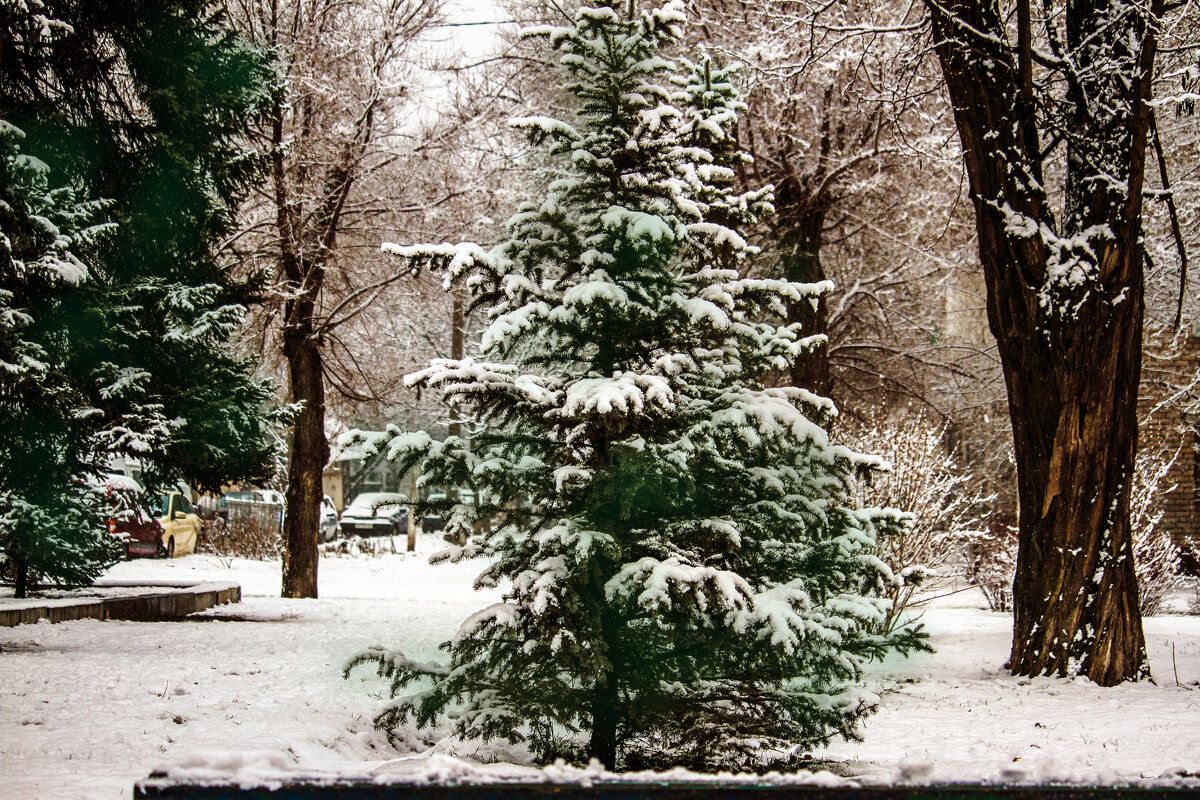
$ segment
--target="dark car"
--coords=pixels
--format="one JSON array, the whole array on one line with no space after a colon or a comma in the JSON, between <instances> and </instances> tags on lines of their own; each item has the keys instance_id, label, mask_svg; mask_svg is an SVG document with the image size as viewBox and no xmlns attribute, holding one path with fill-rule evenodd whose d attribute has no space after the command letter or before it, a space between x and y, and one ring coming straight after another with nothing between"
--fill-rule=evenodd
<instances>
[{"instance_id":1,"label":"dark car","mask_svg":"<svg viewBox=\"0 0 1200 800\"><path fill-rule=\"evenodd\" d=\"M340 523L343 536L398 535L406 532L408 516L408 499L404 494L383 492L367 492L358 495L342 513Z\"/></svg>"},{"instance_id":2,"label":"dark car","mask_svg":"<svg viewBox=\"0 0 1200 800\"><path fill-rule=\"evenodd\" d=\"M108 516L106 523L108 534L122 540L125 546L127 558L142 556L157 557L165 554L163 542L164 528L147 507L145 493L135 481L122 475L110 475L105 477L103 485L104 506Z\"/></svg>"}]
</instances>

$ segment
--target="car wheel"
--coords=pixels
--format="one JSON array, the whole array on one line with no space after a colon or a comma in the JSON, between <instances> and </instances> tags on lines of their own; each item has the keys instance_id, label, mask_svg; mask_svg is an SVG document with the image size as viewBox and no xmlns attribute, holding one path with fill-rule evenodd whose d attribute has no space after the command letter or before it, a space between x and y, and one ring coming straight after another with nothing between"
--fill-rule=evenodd
<instances>
[{"instance_id":1,"label":"car wheel","mask_svg":"<svg viewBox=\"0 0 1200 800\"><path fill-rule=\"evenodd\" d=\"M170 559L174 558L175 552L175 541L173 535L169 540L166 549L166 558Z\"/></svg>"}]
</instances>

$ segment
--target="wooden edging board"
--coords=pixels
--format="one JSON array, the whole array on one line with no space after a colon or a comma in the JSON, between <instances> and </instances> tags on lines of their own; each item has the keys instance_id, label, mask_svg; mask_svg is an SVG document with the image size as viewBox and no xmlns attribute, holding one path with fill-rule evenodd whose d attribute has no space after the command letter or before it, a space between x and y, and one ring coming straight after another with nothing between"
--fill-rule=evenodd
<instances>
[{"instance_id":1,"label":"wooden edging board","mask_svg":"<svg viewBox=\"0 0 1200 800\"><path fill-rule=\"evenodd\" d=\"M52 623L83 619L154 621L177 619L216 605L241 602L240 584L226 582L207 582L193 585L179 584L162 585L163 590L131 596L33 602L7 607L0 607L0 627L11 627L22 624L32 624L44 619ZM105 584L113 587L121 584Z\"/></svg>"},{"instance_id":2,"label":"wooden edging board","mask_svg":"<svg viewBox=\"0 0 1200 800\"><path fill-rule=\"evenodd\" d=\"M992 800L1175 800L1200 797L1200 789L1183 786L1112 786L968 784L873 786L822 786L799 784L773 784L761 785L716 781L651 783L610 781L589 785L560 783L422 784L380 784L365 782L340 783L315 781L256 787L230 784L190 785L152 778L135 785L134 799L185 800L396 800L576 800L782 800Z\"/></svg>"}]
</instances>

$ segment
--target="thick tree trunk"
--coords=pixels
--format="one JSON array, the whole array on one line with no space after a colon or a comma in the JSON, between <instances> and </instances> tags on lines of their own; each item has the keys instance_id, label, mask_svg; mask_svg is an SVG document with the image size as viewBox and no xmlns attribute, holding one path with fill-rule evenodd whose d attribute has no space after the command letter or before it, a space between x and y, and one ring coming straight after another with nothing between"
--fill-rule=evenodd
<instances>
[{"instance_id":1,"label":"thick tree trunk","mask_svg":"<svg viewBox=\"0 0 1200 800\"><path fill-rule=\"evenodd\" d=\"M285 291L282 338L284 355L288 365L290 401L302 405L294 425L289 456L283 537L284 541L282 597L311 598L318 597L318 549L320 510L323 494L322 476L329 457L329 447L324 428L325 407L321 344L315 328L315 313L323 285L324 262L320 259L331 249L336 231L337 212L348 185L339 172L326 182L332 189L317 221L328 223L316 249L318 257L304 257L304 237L298 209L289 190L283 149L283 107L276 97L272 129L272 181L279 238L278 273Z\"/></svg>"},{"instance_id":2,"label":"thick tree trunk","mask_svg":"<svg viewBox=\"0 0 1200 800\"><path fill-rule=\"evenodd\" d=\"M820 259L820 252L824 221L824 212L808 212L796 216L788 229L782 232L779 241L779 249L785 278L790 281L816 283L826 278ZM789 374L791 385L807 389L819 395L828 397L832 389L829 362L829 350L827 340L799 356L793 363ZM826 298L823 294L814 302L808 299L788 303L787 323L801 323L801 333L804 337L828 333L828 324Z\"/></svg>"},{"instance_id":3,"label":"thick tree trunk","mask_svg":"<svg viewBox=\"0 0 1200 800\"><path fill-rule=\"evenodd\" d=\"M1021 345L1037 345L1036 341L1015 342L1001 349L1013 423L1020 503L1018 568L1014 588L1014 635L1010 666L1015 675L1068 675L1078 672L1107 687L1146 674L1144 642L1138 604L1129 515L1130 490L1137 436L1136 405L1141 359L1142 288L1140 279L1140 253L1113 254L1127 262L1132 295L1115 308L1098 301L1087 310L1092 320L1077 320L1067 358L1043 373L1028 368L1039 361ZM1004 290L998 281L989 281L989 298Z\"/></svg>"},{"instance_id":4,"label":"thick tree trunk","mask_svg":"<svg viewBox=\"0 0 1200 800\"><path fill-rule=\"evenodd\" d=\"M322 263L302 258L301 234L287 186L282 152L282 109L277 107L273 130L274 156L272 173L276 207L276 221L280 236L279 271L289 298L284 302L283 353L287 362L290 400L302 406L293 428L289 458L283 536L284 543L282 597L316 598L318 594L318 549L320 506L323 498L322 475L330 454L324 427L325 408L322 357L319 338L314 335L314 315L324 276Z\"/></svg>"},{"instance_id":5,"label":"thick tree trunk","mask_svg":"<svg viewBox=\"0 0 1200 800\"><path fill-rule=\"evenodd\" d=\"M1079 47L1078 61L1110 57L1126 42L1143 42L1140 52L1128 55L1143 77L1127 82L1097 64L1086 75L1097 84L1067 92L1077 112L1059 120L1060 129L1041 135L1033 109L1030 32L1024 6L1019 17L1017 54L1006 43L1006 22L995 0L927 1L942 68L953 104L975 205L980 257L986 282L989 324L997 342L1006 379L1018 476L1019 544L1011 670L1024 675L1084 675L1105 686L1147 675L1131 541L1129 499L1137 433L1136 410L1144 303L1140 209L1153 38L1131 17L1113 21L1105 1L1073 0L1067 14L1068 45ZM1043 142L1063 134L1070 131L1063 219L1055 221L1043 188ZM1076 150L1080 142L1095 149L1090 154ZM1097 174L1102 164L1110 164L1111 173Z\"/></svg>"},{"instance_id":6,"label":"thick tree trunk","mask_svg":"<svg viewBox=\"0 0 1200 800\"><path fill-rule=\"evenodd\" d=\"M29 587L29 575L28 562L22 557L17 557L14 561L14 599L26 599Z\"/></svg>"},{"instance_id":7,"label":"thick tree trunk","mask_svg":"<svg viewBox=\"0 0 1200 800\"><path fill-rule=\"evenodd\" d=\"M588 747L588 757L598 760L610 771L615 770L617 754L618 692L613 676L610 672L594 686L591 713L592 719L591 736Z\"/></svg>"},{"instance_id":8,"label":"thick tree trunk","mask_svg":"<svg viewBox=\"0 0 1200 800\"><path fill-rule=\"evenodd\" d=\"M284 331L284 352L288 362L292 403L304 403L295 423L288 467L288 480L283 534L285 547L282 597L316 598L318 594L318 546L320 507L323 496L322 477L330 452L324 426L325 406L320 346L308 332L310 327L299 324Z\"/></svg>"}]
</instances>

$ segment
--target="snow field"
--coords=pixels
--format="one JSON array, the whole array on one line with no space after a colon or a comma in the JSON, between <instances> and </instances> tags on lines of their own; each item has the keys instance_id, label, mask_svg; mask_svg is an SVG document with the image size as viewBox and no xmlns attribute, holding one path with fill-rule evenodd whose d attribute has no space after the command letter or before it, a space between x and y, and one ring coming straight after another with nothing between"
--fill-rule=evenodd
<instances>
[{"instance_id":1,"label":"snow field","mask_svg":"<svg viewBox=\"0 0 1200 800\"><path fill-rule=\"evenodd\" d=\"M104 577L123 580L216 579L240 581L244 600L180 622L150 623L84 621L0 628L0 798L128 798L133 783L158 769L182 779L223 778L254 782L299 774L391 780L532 779L587 781L599 772L558 767L539 772L517 764L480 765L477 759L523 759L501 745L437 743L434 754L398 753L369 722L385 700L385 684L365 668L343 681L340 667L351 654L374 643L402 650L412 658L442 659L437 647L469 614L498 599L498 592L470 589L480 563L428 565L427 556L442 546L437 536L420 536L417 555L322 559L319 600L281 600L279 564L194 556L168 561L122 562ZM941 599L923 616L938 652L872 666L871 687L882 696L880 711L865 722L862 742L837 742L814 756L841 761L856 781L1171 781L1178 772L1200 770L1200 617L1162 616L1145 621L1151 664L1156 681L1104 690L1084 680L1016 679L1002 672L1012 626L1008 616L987 612L973 589Z\"/></svg>"}]
</instances>

